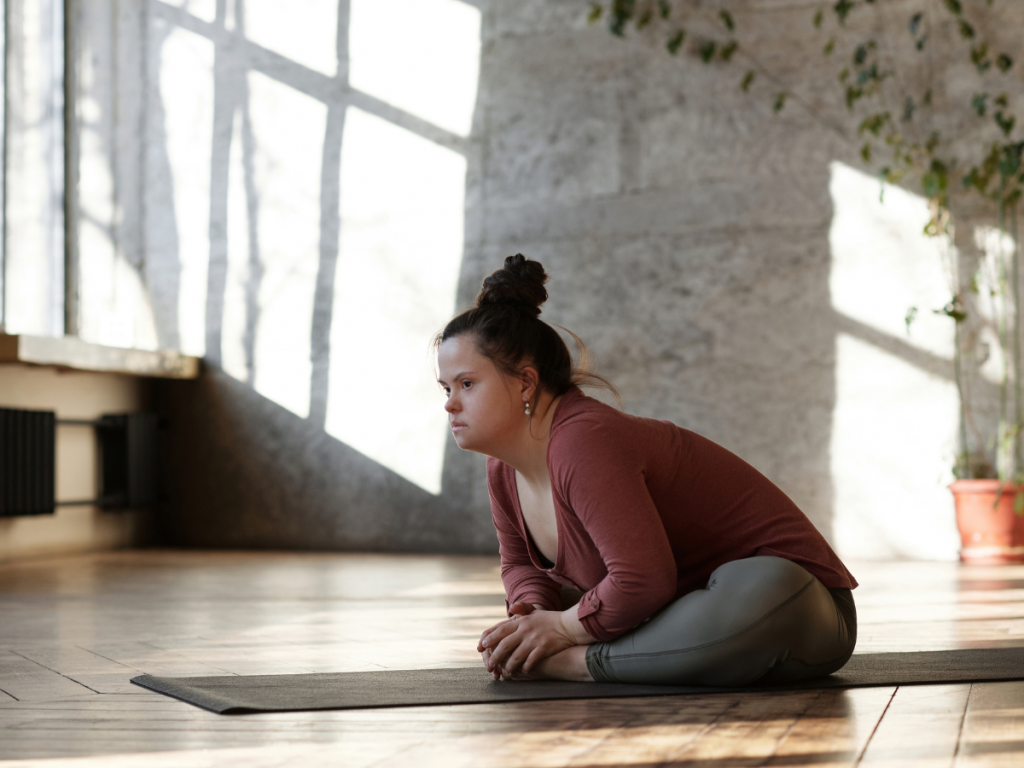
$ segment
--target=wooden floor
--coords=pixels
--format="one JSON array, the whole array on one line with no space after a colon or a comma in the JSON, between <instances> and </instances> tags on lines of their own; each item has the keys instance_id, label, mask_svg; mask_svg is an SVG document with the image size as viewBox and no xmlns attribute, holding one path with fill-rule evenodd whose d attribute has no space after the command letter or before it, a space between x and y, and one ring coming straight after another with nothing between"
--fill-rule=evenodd
<instances>
[{"instance_id":1,"label":"wooden floor","mask_svg":"<svg viewBox=\"0 0 1024 768\"><path fill-rule=\"evenodd\" d=\"M474 647L478 633L504 615L496 558L141 551L0 565L0 758L4 768L19 766L403 766L698 766L1024 766L1024 683L895 687L855 690L450 706L336 712L219 716L128 684L140 672L170 675L287 673L478 664ZM1024 567L960 567L952 563L853 563L860 623L859 652L1024 645Z\"/></svg>"}]
</instances>

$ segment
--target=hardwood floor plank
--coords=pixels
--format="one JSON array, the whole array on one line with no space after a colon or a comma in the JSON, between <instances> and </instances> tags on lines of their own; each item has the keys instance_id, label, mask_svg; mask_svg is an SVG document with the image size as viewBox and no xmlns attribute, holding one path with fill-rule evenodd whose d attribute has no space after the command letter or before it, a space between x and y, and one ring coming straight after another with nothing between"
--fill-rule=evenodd
<instances>
[{"instance_id":1,"label":"hardwood floor plank","mask_svg":"<svg viewBox=\"0 0 1024 768\"><path fill-rule=\"evenodd\" d=\"M864 768L911 766L915 768L948 768L952 766L957 753L959 737L971 689L969 684L952 685L903 686L897 690L869 742L860 764Z\"/></svg>"},{"instance_id":2,"label":"hardwood floor plank","mask_svg":"<svg viewBox=\"0 0 1024 768\"><path fill-rule=\"evenodd\" d=\"M119 693L130 692L135 687L130 684L129 679L137 674L135 670L72 645L12 649L13 653L36 663L85 686L98 693Z\"/></svg>"},{"instance_id":3,"label":"hardwood floor plank","mask_svg":"<svg viewBox=\"0 0 1024 768\"><path fill-rule=\"evenodd\" d=\"M87 687L8 650L0 651L0 688L9 696L21 702L55 698L68 695L87 693L96 693Z\"/></svg>"},{"instance_id":4,"label":"hardwood floor plank","mask_svg":"<svg viewBox=\"0 0 1024 768\"><path fill-rule=\"evenodd\" d=\"M961 735L955 768L1018 768L1024 764L1024 682L980 683L973 686Z\"/></svg>"},{"instance_id":5,"label":"hardwood floor plank","mask_svg":"<svg viewBox=\"0 0 1024 768\"><path fill-rule=\"evenodd\" d=\"M135 676L140 673L158 675L181 676L214 676L235 674L223 668L157 647L147 642L135 641L124 641L80 646L85 650L107 660L123 666L132 671L129 676Z\"/></svg>"},{"instance_id":6,"label":"hardwood floor plank","mask_svg":"<svg viewBox=\"0 0 1024 768\"><path fill-rule=\"evenodd\" d=\"M812 765L818 768L835 768L855 765L896 692L895 687L840 690L825 690L799 719L781 742L772 757L765 765L770 766Z\"/></svg>"}]
</instances>

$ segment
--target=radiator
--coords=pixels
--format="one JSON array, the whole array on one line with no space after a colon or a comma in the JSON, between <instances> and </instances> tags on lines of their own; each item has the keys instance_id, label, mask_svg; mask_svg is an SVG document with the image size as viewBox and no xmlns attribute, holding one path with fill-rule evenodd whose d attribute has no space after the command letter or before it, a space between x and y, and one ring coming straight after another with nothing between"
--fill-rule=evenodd
<instances>
[{"instance_id":1,"label":"radiator","mask_svg":"<svg viewBox=\"0 0 1024 768\"><path fill-rule=\"evenodd\" d=\"M154 414L142 413L104 415L97 421L57 420L53 412L0 408L0 517L52 514L56 506L97 505L109 510L149 507L157 502L156 445L159 418ZM98 439L100 492L98 498L83 500L55 500L55 430L58 425L94 428Z\"/></svg>"},{"instance_id":2,"label":"radiator","mask_svg":"<svg viewBox=\"0 0 1024 768\"><path fill-rule=\"evenodd\" d=\"M104 508L134 508L150 506L156 502L156 438L158 419L154 413L104 415L97 424L100 443L102 471L102 489L99 501Z\"/></svg>"},{"instance_id":3,"label":"radiator","mask_svg":"<svg viewBox=\"0 0 1024 768\"><path fill-rule=\"evenodd\" d=\"M54 513L55 465L55 416L54 412L0 408L0 517L47 514Z\"/></svg>"}]
</instances>

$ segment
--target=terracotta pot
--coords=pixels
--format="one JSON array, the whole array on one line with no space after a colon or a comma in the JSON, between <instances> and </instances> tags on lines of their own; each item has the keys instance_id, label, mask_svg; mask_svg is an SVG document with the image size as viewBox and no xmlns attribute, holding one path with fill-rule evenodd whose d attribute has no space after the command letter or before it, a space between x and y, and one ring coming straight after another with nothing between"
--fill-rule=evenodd
<instances>
[{"instance_id":1,"label":"terracotta pot","mask_svg":"<svg viewBox=\"0 0 1024 768\"><path fill-rule=\"evenodd\" d=\"M957 480L949 486L954 496L958 526L962 543L960 558L963 562L982 564L993 564L1015 562L1024 562L1024 515L1017 515L1014 510L1015 497L1020 488L1010 484L1004 484L998 503L995 498L1001 481L993 479L977 480Z\"/></svg>"}]
</instances>

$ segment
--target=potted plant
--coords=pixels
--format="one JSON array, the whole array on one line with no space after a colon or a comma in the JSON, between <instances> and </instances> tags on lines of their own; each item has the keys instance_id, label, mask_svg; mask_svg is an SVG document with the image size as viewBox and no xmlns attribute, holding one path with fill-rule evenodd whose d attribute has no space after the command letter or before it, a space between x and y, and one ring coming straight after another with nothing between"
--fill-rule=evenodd
<instances>
[{"instance_id":1,"label":"potted plant","mask_svg":"<svg viewBox=\"0 0 1024 768\"><path fill-rule=\"evenodd\" d=\"M962 542L961 559L968 562L1024 561L1024 416L1017 214L1024 189L1024 146L1012 107L1014 58L996 45L1000 12L1009 0L923 0L895 26L858 23L880 0L829 0L812 9L808 27L822 36L822 55L834 66L848 128L855 130L862 162L876 171L882 183L918 185L932 213L924 232L940 240L951 299L936 311L954 322L954 371L960 409L953 492ZM670 55L688 53L705 65L744 66L736 85L745 92L757 94L765 82L776 113L792 100L820 120L835 124L814 102L766 67L740 43L736 20L726 7L711 9L697 0L617 0L590 4L590 22L606 18L610 32L623 37L630 29L661 36ZM973 78L953 91L937 76L959 60ZM986 376L997 379L998 405L992 408L980 395ZM987 222L989 235L971 243L966 235L971 226ZM906 318L908 333L919 309L910 308Z\"/></svg>"}]
</instances>

